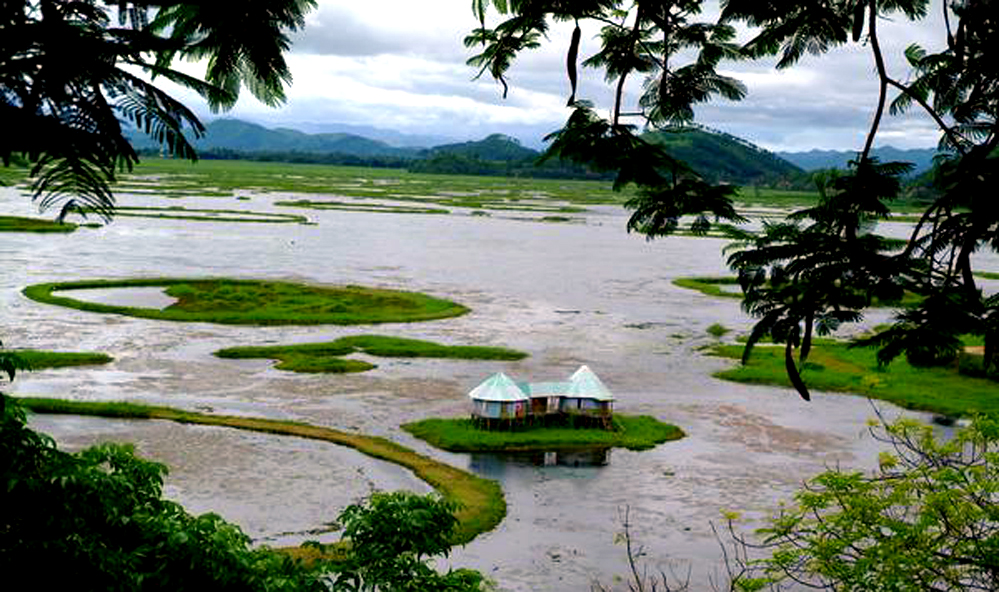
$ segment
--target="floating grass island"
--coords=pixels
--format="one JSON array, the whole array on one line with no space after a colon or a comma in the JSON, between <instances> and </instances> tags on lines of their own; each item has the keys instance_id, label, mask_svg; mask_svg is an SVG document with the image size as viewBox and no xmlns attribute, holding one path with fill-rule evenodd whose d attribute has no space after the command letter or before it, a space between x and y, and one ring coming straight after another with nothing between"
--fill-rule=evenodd
<instances>
[{"instance_id":1,"label":"floating grass island","mask_svg":"<svg viewBox=\"0 0 999 592\"><path fill-rule=\"evenodd\" d=\"M385 438L342 432L334 429L297 422L239 416L214 415L163 407L121 402L87 402L42 398L17 398L23 406L37 413L85 415L133 419L158 419L181 423L216 426L319 440L349 447L369 456L405 467L430 485L444 497L460 505L455 514L459 521L452 541L455 545L468 543L479 534L490 531L498 525L506 514L506 504L501 487L496 481L485 479L422 455ZM301 547L285 550L294 556L315 557L316 551Z\"/></svg>"},{"instance_id":2,"label":"floating grass island","mask_svg":"<svg viewBox=\"0 0 999 592\"><path fill-rule=\"evenodd\" d=\"M808 359L801 369L801 377L814 390L852 393L887 401L903 407L954 416L962 416L976 413L999 414L999 387L994 380L972 377L959 373L956 364L942 367L913 367L902 356L883 369L878 367L875 350L871 348L851 348L847 343L829 340L816 340ZM787 386L791 386L786 374L783 347L756 345L746 366L741 365L716 373L716 377L737 382ZM744 345L718 345L711 350L711 354L723 357L741 359Z\"/></svg>"},{"instance_id":3,"label":"floating grass island","mask_svg":"<svg viewBox=\"0 0 999 592\"><path fill-rule=\"evenodd\" d=\"M118 280L93 280L37 284L24 288L23 294L34 301L93 312L107 313L161 320L256 325L365 324L424 321L459 316L470 310L459 304L420 293L355 286L325 287L277 281L241 280L218 278L146 278ZM122 306L89 302L55 294L60 291L130 287L164 287L167 295L177 298L177 302L163 309Z\"/></svg>"},{"instance_id":4,"label":"floating grass island","mask_svg":"<svg viewBox=\"0 0 999 592\"><path fill-rule=\"evenodd\" d=\"M428 419L402 425L404 430L438 448L452 452L520 452L580 448L617 447L633 450L644 450L652 448L661 443L682 438L686 435L679 427L661 422L653 417L644 415L634 416L615 414L613 418L613 429L558 427L531 427L514 431L496 431L479 428L470 418L445 419L441 418Z\"/></svg>"},{"instance_id":5,"label":"floating grass island","mask_svg":"<svg viewBox=\"0 0 999 592\"><path fill-rule=\"evenodd\" d=\"M0 232L21 232L44 233L71 233L77 229L79 225L72 223L62 222L62 223L51 220L37 218L10 216L0 216Z\"/></svg>"},{"instance_id":6,"label":"floating grass island","mask_svg":"<svg viewBox=\"0 0 999 592\"><path fill-rule=\"evenodd\" d=\"M421 340L375 335L346 336L330 342L269 346L248 346L227 348L214 352L217 357L238 359L255 358L267 358L277 360L276 368L295 372L338 373L361 372L373 369L376 365L360 360L346 359L342 357L356 352L381 357L436 358L475 360L518 360L527 357L526 353L504 348L479 346L449 346Z\"/></svg>"}]
</instances>

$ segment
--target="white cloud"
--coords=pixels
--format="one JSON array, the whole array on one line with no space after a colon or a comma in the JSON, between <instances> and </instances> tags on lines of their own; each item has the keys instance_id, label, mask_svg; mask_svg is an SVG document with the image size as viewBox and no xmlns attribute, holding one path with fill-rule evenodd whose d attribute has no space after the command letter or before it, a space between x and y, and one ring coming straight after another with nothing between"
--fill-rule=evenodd
<instances>
[{"instance_id":1,"label":"white cloud","mask_svg":"<svg viewBox=\"0 0 999 592\"><path fill-rule=\"evenodd\" d=\"M572 24L556 23L540 49L521 55L509 71L510 94L504 101L501 87L487 75L473 82L476 71L464 62L479 49L463 47L463 38L477 25L467 0L441 0L431 3L396 0L367 0L357 3L321 0L319 9L310 15L305 31L296 35L288 58L294 78L285 107L272 111L245 95L230 115L275 125L285 122L348 123L389 127L405 132L432 133L468 138L499 131L520 137L526 144L537 145L543 135L562 125L567 114L565 103L570 91L565 68L565 53ZM770 63L737 63L724 65L724 72L745 81L750 95L739 104L722 100L696 108L702 122L774 149L853 148L863 141L876 99L876 86L869 49L853 45L820 57L806 56L797 67L777 72ZM940 17L932 14L925 25L915 26L897 17L880 25L892 71L905 72L901 53L911 41L933 46ZM886 120L881 141L902 146L926 146L936 142L937 132L919 116ZM613 101L613 85L604 81L601 73L580 67L579 97L592 100L606 113ZM596 51L599 25L591 24L584 29L581 60ZM632 77L625 96L632 107L641 92L641 77Z\"/></svg>"}]
</instances>

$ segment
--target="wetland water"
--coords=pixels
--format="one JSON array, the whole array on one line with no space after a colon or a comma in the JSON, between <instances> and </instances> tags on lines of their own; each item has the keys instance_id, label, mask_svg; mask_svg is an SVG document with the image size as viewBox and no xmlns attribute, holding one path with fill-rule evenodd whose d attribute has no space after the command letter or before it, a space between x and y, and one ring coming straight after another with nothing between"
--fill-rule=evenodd
<instances>
[{"instance_id":1,"label":"wetland water","mask_svg":"<svg viewBox=\"0 0 999 592\"><path fill-rule=\"evenodd\" d=\"M647 549L650 570L691 567L694 589L706 589L720 554L709 524L724 510L743 510L751 527L807 477L829 466L870 466L879 450L863 426L874 410L865 398L819 394L807 404L789 390L727 383L709 376L732 362L703 356L696 349L715 340L704 331L715 322L741 331L751 326L736 300L711 298L670 284L676 276L725 274L722 240L677 237L651 242L625 232L625 213L601 206L585 216L586 224L556 225L491 217L407 215L309 210L310 226L120 218L108 227L60 235L4 234L5 273L0 283L4 344L38 349L103 351L117 358L108 366L21 374L11 388L15 394L91 400L129 400L223 413L285 418L388 437L452 464L502 481L509 513L499 528L452 552L450 564L480 569L504 590L586 590L594 578L608 584L628 570L623 547L614 543L622 508L629 507L635 539ZM168 493L195 512L214 511L240 524L256 539L273 545L320 537L305 531L323 529L343 507L376 487L410 487L415 480L407 474L320 443L214 429L68 418L39 418L38 425L70 447L103 437L137 442L139 451L169 464ZM139 276L218 276L293 280L321 284L357 284L421 291L461 302L473 309L467 316L431 322L357 327L255 327L176 323L80 312L31 302L19 294L24 285L42 282ZM615 449L605 465L575 466L506 462L433 450L400 430L399 424L430 416L466 415L466 392L495 370L528 381L561 380L585 362L616 395L618 411L649 414L682 427L689 437L641 453ZM305 375L273 370L269 360L217 360L210 352L228 346L329 340L357 333L378 333L451 343L507 346L532 354L518 362L379 359L376 371L353 375ZM270 203L288 195L252 195L252 199L184 198L187 207L271 210ZM33 215L29 198L0 187L0 200L11 215ZM124 194L119 203L130 206L163 205L162 198Z\"/></svg>"}]
</instances>

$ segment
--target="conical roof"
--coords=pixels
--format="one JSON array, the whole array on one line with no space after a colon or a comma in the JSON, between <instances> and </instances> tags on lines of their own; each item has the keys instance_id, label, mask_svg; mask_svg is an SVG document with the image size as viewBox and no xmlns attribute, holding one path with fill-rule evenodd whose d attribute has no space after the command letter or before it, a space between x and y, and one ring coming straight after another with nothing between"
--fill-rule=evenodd
<instances>
[{"instance_id":1,"label":"conical roof","mask_svg":"<svg viewBox=\"0 0 999 592\"><path fill-rule=\"evenodd\" d=\"M588 366L582 365L570 378L572 397L585 398L589 398L597 400L610 401L615 399L612 394L597 376L590 370Z\"/></svg>"},{"instance_id":2,"label":"conical roof","mask_svg":"<svg viewBox=\"0 0 999 592\"><path fill-rule=\"evenodd\" d=\"M529 398L514 381L503 373L501 372L491 376L469 393L469 397L476 400L495 401L504 402L525 401Z\"/></svg>"}]
</instances>

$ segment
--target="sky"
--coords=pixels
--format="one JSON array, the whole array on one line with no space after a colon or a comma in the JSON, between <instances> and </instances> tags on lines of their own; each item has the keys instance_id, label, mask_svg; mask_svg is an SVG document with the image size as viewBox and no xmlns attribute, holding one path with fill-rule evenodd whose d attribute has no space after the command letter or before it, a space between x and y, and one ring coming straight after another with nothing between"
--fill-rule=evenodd
<instances>
[{"instance_id":1,"label":"sky","mask_svg":"<svg viewBox=\"0 0 999 592\"><path fill-rule=\"evenodd\" d=\"M521 55L509 71L510 92L504 100L501 86L487 75L475 80L476 70L465 63L477 50L463 46L463 38L478 25L468 0L365 0L358 2L319 0L317 9L310 14L305 29L292 35L293 45L287 57L294 79L285 105L276 109L265 107L245 92L236 107L225 115L273 127L312 128L331 123L373 126L413 134L428 134L460 140L480 139L491 133L505 133L532 147L541 147L543 136L562 127L569 113L565 106L570 91L564 62L571 29L567 24L556 26L540 48ZM772 62L723 64L721 71L744 81L750 94L739 103L719 99L695 109L698 123L733 134L774 151L804 151L812 149L857 150L861 148L876 104L877 88L873 60L867 47L838 48L822 57L807 56L794 68L777 72ZM914 42L929 48L940 46L939 0L932 0L930 15L920 23L910 23L901 16L881 22L880 31L891 72L905 80L904 48ZM914 111L911 115L887 118L877 144L906 148L934 147L939 136L934 125L925 115ZM604 81L602 72L584 68L577 97L592 100L600 112L608 113L612 104L613 85ZM597 24L583 27L580 61L597 50ZM628 87L624 100L637 101L642 81L636 78ZM196 111L208 119L216 117L191 96ZM743 40L752 32L741 31Z\"/></svg>"}]
</instances>

